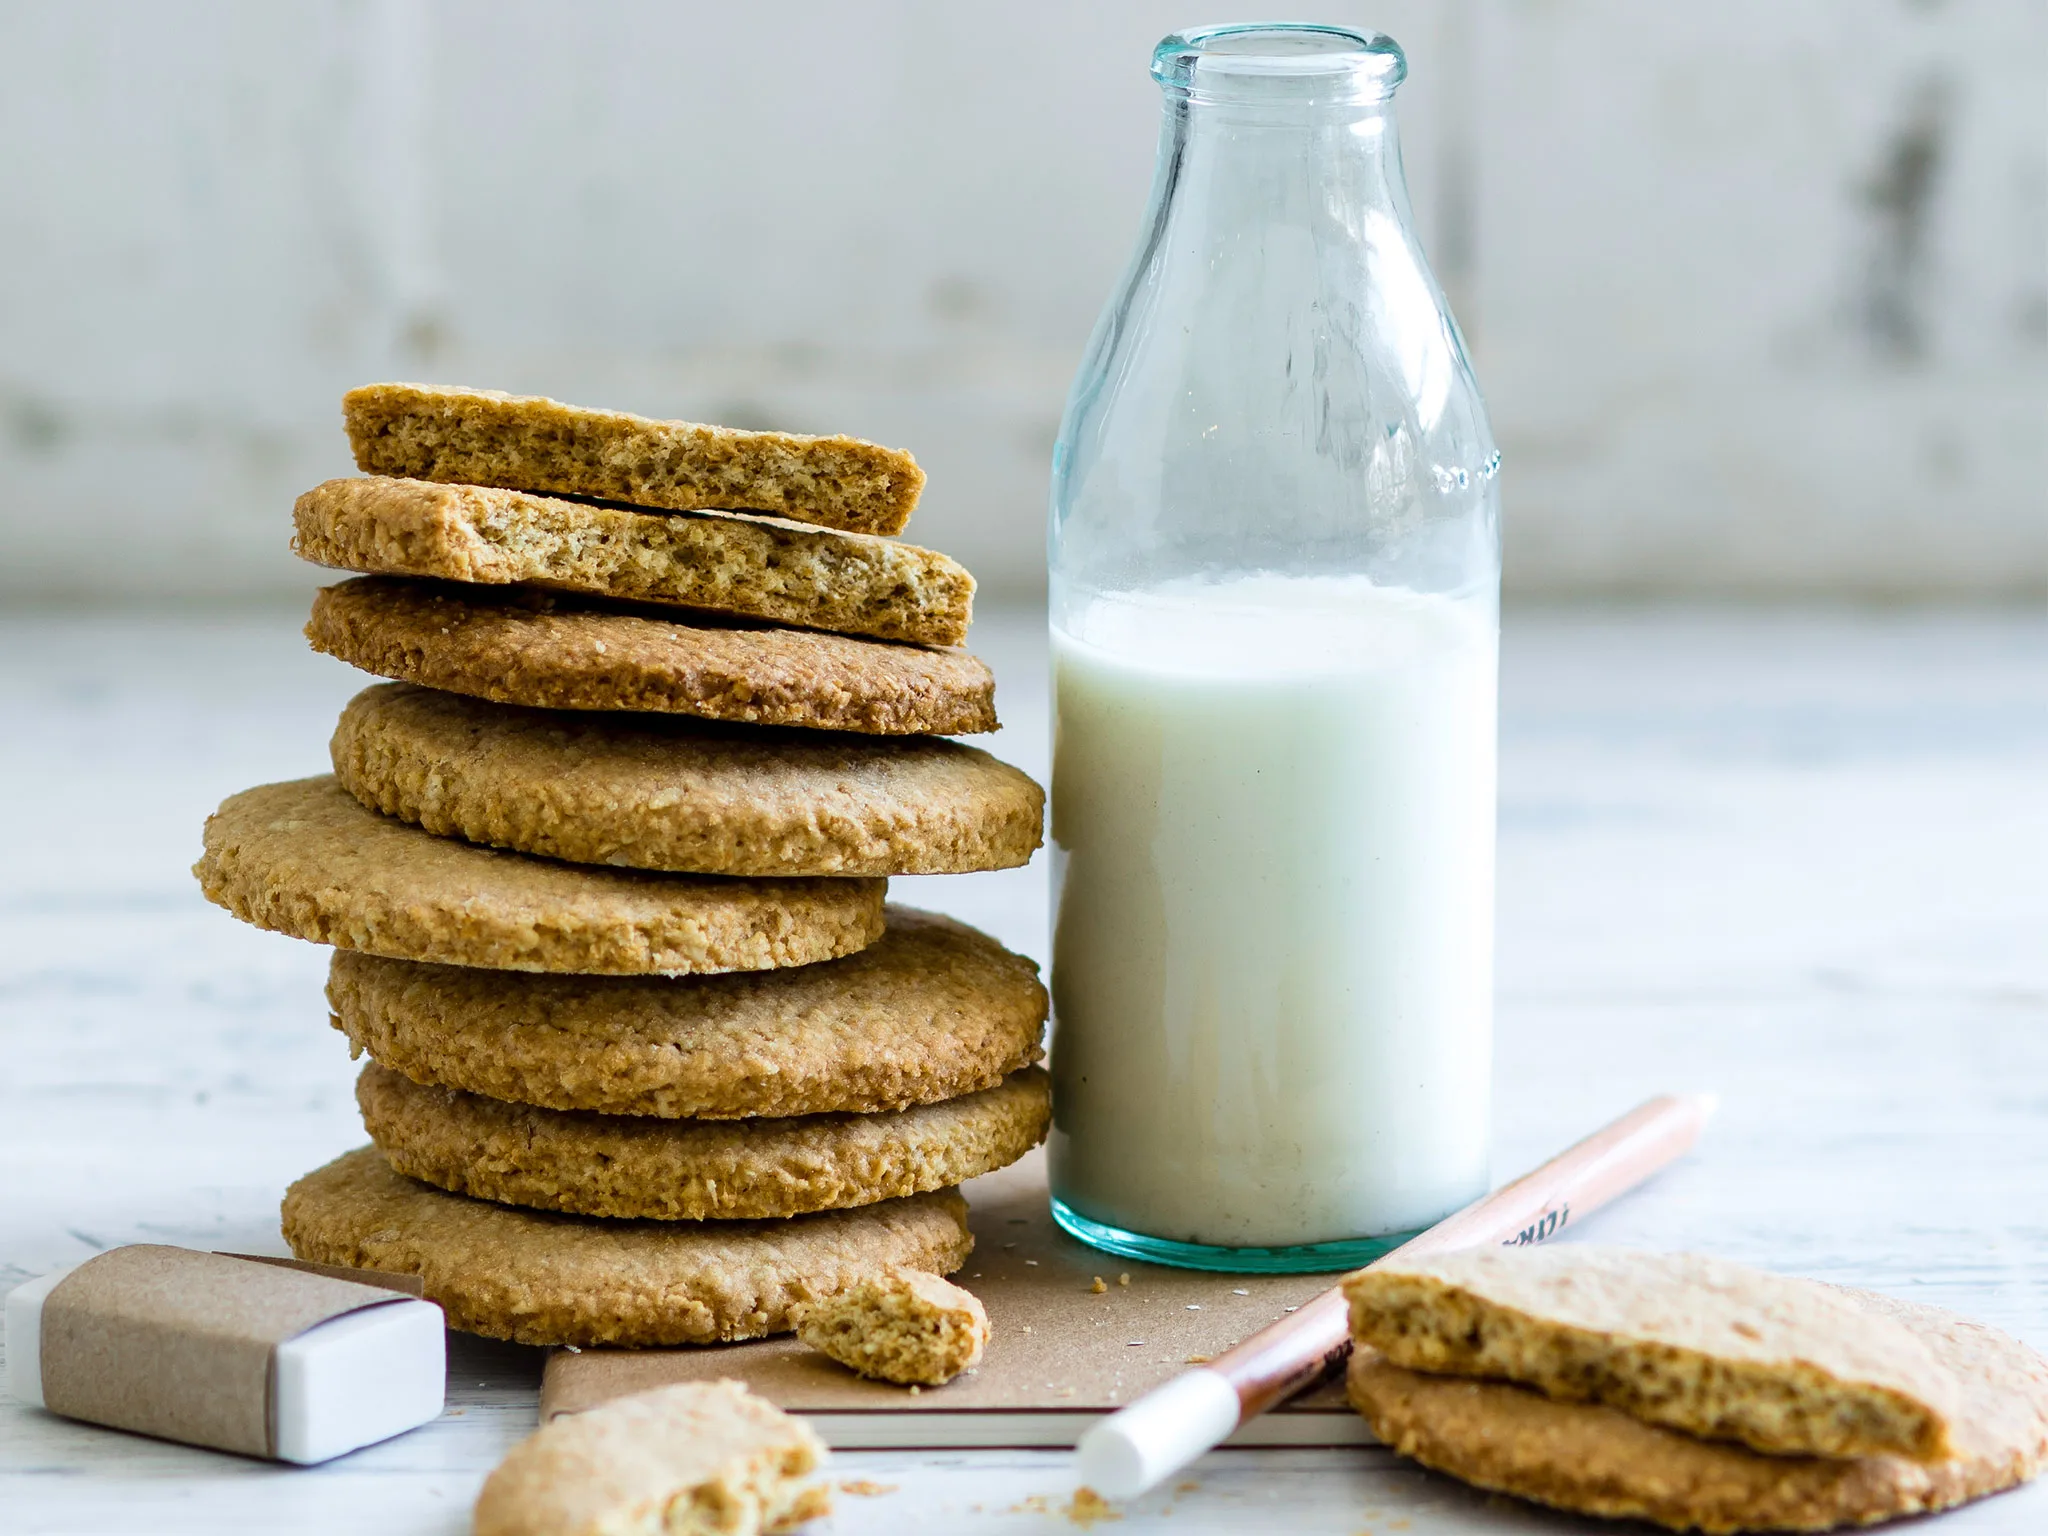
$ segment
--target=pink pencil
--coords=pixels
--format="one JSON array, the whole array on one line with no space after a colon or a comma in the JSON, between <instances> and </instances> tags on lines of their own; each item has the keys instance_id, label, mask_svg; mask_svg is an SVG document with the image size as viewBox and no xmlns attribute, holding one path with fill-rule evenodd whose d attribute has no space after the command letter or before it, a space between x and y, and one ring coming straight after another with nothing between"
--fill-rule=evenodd
<instances>
[{"instance_id":1,"label":"pink pencil","mask_svg":"<svg viewBox=\"0 0 2048 1536\"><path fill-rule=\"evenodd\" d=\"M1340 1288L1333 1288L1204 1365L1183 1373L1086 1430L1077 1446L1081 1482L1107 1497L1126 1498L1140 1494L1220 1443L1243 1424L1321 1377L1349 1354L1348 1308ZM1695 1144L1716 1104L1712 1095L1668 1095L1655 1097L1522 1177L1455 1213L1378 1260L1381 1265L1399 1258L1497 1243L1508 1246L1545 1242L1674 1161Z\"/></svg>"}]
</instances>

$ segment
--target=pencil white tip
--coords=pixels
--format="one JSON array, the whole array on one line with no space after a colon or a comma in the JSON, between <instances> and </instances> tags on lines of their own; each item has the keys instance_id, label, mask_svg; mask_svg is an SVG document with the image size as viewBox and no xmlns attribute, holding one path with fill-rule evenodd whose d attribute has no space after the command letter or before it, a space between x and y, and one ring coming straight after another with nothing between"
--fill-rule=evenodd
<instances>
[{"instance_id":1,"label":"pencil white tip","mask_svg":"<svg viewBox=\"0 0 2048 1536\"><path fill-rule=\"evenodd\" d=\"M1238 1425L1240 1408L1235 1388L1216 1371L1201 1367L1181 1374L1084 1431L1077 1444L1079 1482L1110 1499L1134 1498L1223 1441Z\"/></svg>"}]
</instances>

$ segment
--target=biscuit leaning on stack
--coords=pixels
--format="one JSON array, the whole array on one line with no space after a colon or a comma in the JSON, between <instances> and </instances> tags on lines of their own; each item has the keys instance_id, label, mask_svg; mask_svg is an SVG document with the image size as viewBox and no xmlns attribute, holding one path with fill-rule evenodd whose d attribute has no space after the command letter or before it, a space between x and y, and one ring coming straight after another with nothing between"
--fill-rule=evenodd
<instances>
[{"instance_id":1,"label":"biscuit leaning on stack","mask_svg":"<svg viewBox=\"0 0 2048 1536\"><path fill-rule=\"evenodd\" d=\"M1045 1135L1050 1085L1039 1063L1047 999L1032 963L950 919L884 904L887 875L997 869L1027 863L1041 840L1043 791L1017 769L943 736L996 729L989 670L958 646L971 618L972 577L947 557L895 541L924 480L910 456L861 442L668 423L482 391L384 384L350 392L344 416L363 478L329 481L298 500L294 548L308 559L364 574L320 592L306 633L315 648L386 678L349 703L331 742L333 775L245 791L209 820L198 874L207 896L253 924L334 946L328 994L335 1024L367 1062L356 1095L373 1143L299 1180L283 1202L285 1236L302 1259L417 1274L456 1327L533 1344L658 1345L732 1340L789 1330L799 1309L893 1266L950 1273L972 1248L957 1183L1015 1161Z\"/></svg>"},{"instance_id":2,"label":"biscuit leaning on stack","mask_svg":"<svg viewBox=\"0 0 2048 1536\"><path fill-rule=\"evenodd\" d=\"M1764 1272L1702 1256L1560 1244L1557 1248L1476 1250L1386 1261L1346 1278L1355 1347L1348 1373L1349 1397L1381 1440L1401 1453L1473 1484L1574 1512L1707 1532L1825 1530L1945 1509L2028 1481L2048 1460L2048 1361L2015 1339L1937 1308Z\"/></svg>"}]
</instances>

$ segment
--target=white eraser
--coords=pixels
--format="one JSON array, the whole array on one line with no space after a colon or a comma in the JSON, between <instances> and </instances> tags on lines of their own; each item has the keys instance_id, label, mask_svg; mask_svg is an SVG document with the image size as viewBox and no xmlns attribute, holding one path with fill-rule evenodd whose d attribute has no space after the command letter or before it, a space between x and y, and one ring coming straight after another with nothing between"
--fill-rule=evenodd
<instances>
[{"instance_id":1,"label":"white eraser","mask_svg":"<svg viewBox=\"0 0 2048 1536\"><path fill-rule=\"evenodd\" d=\"M444 1406L446 1374L445 1318L439 1306L420 1300L403 1300L361 1310L321 1323L276 1347L273 1365L272 1426L278 1459L301 1464L317 1463L413 1429L440 1416Z\"/></svg>"},{"instance_id":2,"label":"white eraser","mask_svg":"<svg viewBox=\"0 0 2048 1536\"><path fill-rule=\"evenodd\" d=\"M5 1309L5 1341L10 1395L27 1407L44 1408L41 1379L40 1344L40 1317L43 1300L49 1292L75 1266L67 1266L21 1285L8 1294Z\"/></svg>"},{"instance_id":3,"label":"white eraser","mask_svg":"<svg viewBox=\"0 0 2048 1536\"><path fill-rule=\"evenodd\" d=\"M437 1419L444 1407L446 1372L445 1318L438 1305L405 1298L368 1306L318 1323L276 1345L271 1360L268 1400L270 1436L274 1458L298 1464L320 1463ZM7 1295L5 1312L8 1391L19 1403L44 1409L40 1319L45 1298L72 1271L67 1268L26 1283Z\"/></svg>"}]
</instances>

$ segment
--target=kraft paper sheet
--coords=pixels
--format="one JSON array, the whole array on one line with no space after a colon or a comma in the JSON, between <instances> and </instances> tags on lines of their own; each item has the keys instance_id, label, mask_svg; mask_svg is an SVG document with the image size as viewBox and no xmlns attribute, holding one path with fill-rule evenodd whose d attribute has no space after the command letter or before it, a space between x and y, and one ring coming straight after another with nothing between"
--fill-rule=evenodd
<instances>
[{"instance_id":1,"label":"kraft paper sheet","mask_svg":"<svg viewBox=\"0 0 2048 1536\"><path fill-rule=\"evenodd\" d=\"M965 1267L952 1278L982 1298L991 1319L992 1339L980 1368L946 1386L912 1394L902 1387L864 1380L787 1336L733 1345L674 1349L554 1351L545 1366L541 1420L591 1407L617 1396L679 1381L735 1378L786 1410L812 1414L916 1415L930 1427L897 1426L888 1443L933 1446L991 1443L985 1436L962 1437L962 1416L999 1413L1071 1416L1077 1429L1185 1369L1192 1359L1212 1356L1336 1283L1339 1274L1266 1277L1194 1272L1121 1259L1090 1248L1060 1232L1049 1216L1042 1151L1017 1166L966 1184L976 1245ZM1276 1411L1267 1443L1328 1443L1327 1432L1301 1422L1302 1438L1289 1442L1285 1422L1292 1415L1344 1415L1348 1426L1357 1424L1338 1383L1325 1383ZM1039 1433L1015 1443L1051 1443Z\"/></svg>"}]
</instances>

